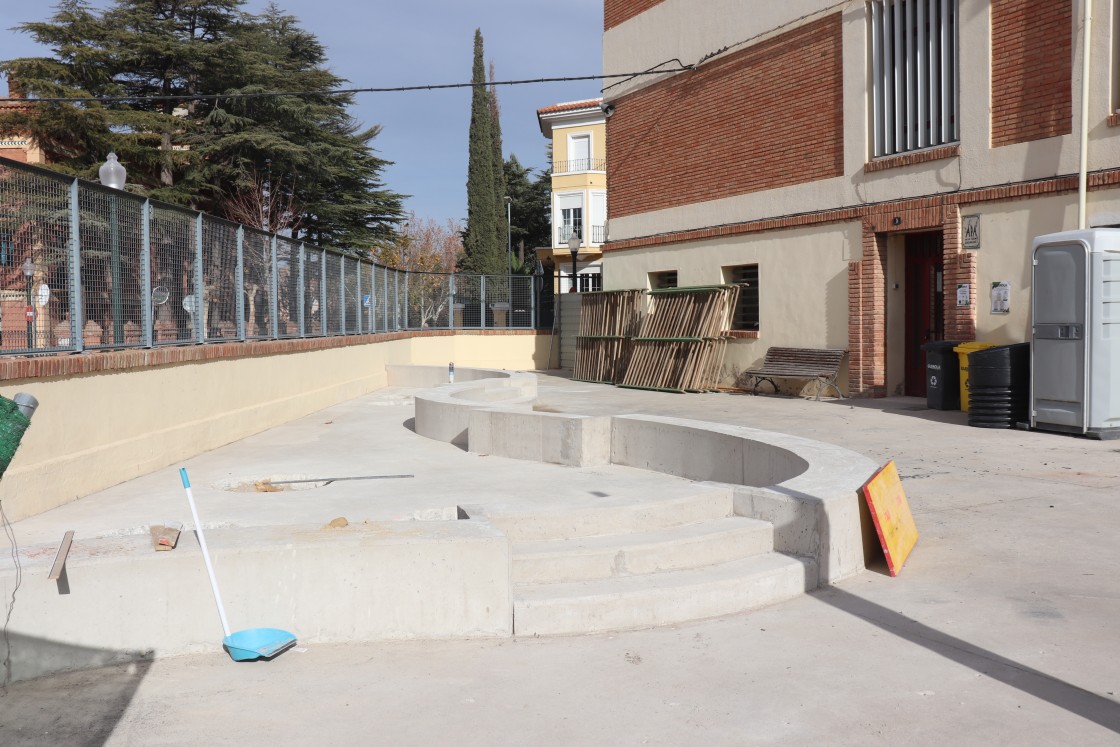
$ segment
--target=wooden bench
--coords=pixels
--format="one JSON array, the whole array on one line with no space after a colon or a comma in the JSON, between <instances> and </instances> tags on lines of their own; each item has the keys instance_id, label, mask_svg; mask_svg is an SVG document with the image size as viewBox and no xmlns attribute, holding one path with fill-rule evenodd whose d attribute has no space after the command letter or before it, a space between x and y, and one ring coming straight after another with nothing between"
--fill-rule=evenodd
<instances>
[{"instance_id":1,"label":"wooden bench","mask_svg":"<svg viewBox=\"0 0 1120 747\"><path fill-rule=\"evenodd\" d=\"M840 366L847 351L836 349L823 349L772 347L767 350L762 366L742 372L754 380L752 394L757 394L758 385L765 380L770 382L776 393L778 389L774 379L816 379L820 382L815 399L819 402L821 391L830 386L835 389L840 398L845 398L836 382Z\"/></svg>"}]
</instances>

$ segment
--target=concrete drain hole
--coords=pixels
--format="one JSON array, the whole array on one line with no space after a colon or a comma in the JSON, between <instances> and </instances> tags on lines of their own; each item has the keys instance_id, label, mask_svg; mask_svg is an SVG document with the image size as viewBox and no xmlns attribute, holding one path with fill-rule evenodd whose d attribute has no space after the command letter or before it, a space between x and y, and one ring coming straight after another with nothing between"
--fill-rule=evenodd
<instances>
[{"instance_id":1,"label":"concrete drain hole","mask_svg":"<svg viewBox=\"0 0 1120 747\"><path fill-rule=\"evenodd\" d=\"M215 487L226 492L245 493L271 493L301 491L309 490L322 487L328 484L330 480L316 480L309 476L303 475L273 475L273 476L251 479L245 479L229 480L217 483Z\"/></svg>"}]
</instances>

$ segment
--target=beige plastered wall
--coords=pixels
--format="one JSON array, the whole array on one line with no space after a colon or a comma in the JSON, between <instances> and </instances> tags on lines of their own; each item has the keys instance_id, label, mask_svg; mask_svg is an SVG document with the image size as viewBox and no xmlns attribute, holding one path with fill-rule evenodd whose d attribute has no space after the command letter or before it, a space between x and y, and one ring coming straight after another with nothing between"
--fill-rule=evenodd
<instances>
[{"instance_id":1,"label":"beige plastered wall","mask_svg":"<svg viewBox=\"0 0 1120 747\"><path fill-rule=\"evenodd\" d=\"M8 519L14 521L46 511L81 497L385 386L385 364L435 363L525 370L544 365L549 337L544 335L459 335L403 339L306 352L178 364L129 371L3 382L0 395L10 398L22 390L35 395L41 403L12 463L0 482L0 500Z\"/></svg>"},{"instance_id":2,"label":"beige plastered wall","mask_svg":"<svg viewBox=\"0 0 1120 747\"><path fill-rule=\"evenodd\" d=\"M776 341L785 346L848 348L848 263L861 257L861 224L855 222L781 231L608 254L604 262L609 262L608 289L648 288L648 273L676 269L679 287L723 284L723 267L744 264L759 264L760 292L760 338L731 340L725 361L725 383L731 383L737 373L761 361L766 349Z\"/></svg>"}]
</instances>

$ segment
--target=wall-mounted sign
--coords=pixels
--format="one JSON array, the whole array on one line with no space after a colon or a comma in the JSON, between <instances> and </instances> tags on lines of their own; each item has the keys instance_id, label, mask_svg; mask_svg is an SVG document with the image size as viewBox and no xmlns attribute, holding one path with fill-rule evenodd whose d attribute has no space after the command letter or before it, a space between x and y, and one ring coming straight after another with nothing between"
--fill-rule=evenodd
<instances>
[{"instance_id":1,"label":"wall-mounted sign","mask_svg":"<svg viewBox=\"0 0 1120 747\"><path fill-rule=\"evenodd\" d=\"M971 299L970 296L970 284L966 283L961 284L957 284L957 288L956 303L957 307L966 307L970 306Z\"/></svg>"},{"instance_id":2,"label":"wall-mounted sign","mask_svg":"<svg viewBox=\"0 0 1120 747\"><path fill-rule=\"evenodd\" d=\"M962 245L964 249L979 249L981 245L980 222L980 215L971 215L969 216L963 216L963 227Z\"/></svg>"},{"instance_id":3,"label":"wall-mounted sign","mask_svg":"<svg viewBox=\"0 0 1120 747\"><path fill-rule=\"evenodd\" d=\"M991 283L991 313L996 314L1006 314L1010 312L1010 281L999 281Z\"/></svg>"}]
</instances>

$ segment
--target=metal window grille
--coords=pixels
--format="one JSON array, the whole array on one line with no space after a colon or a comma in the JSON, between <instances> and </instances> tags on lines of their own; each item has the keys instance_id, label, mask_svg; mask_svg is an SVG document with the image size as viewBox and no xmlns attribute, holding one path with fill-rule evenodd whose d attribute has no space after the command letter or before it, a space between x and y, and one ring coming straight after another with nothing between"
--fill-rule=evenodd
<instances>
[{"instance_id":1,"label":"metal window grille","mask_svg":"<svg viewBox=\"0 0 1120 747\"><path fill-rule=\"evenodd\" d=\"M869 5L872 88L873 155L879 157L956 142L959 138L959 95L958 0L871 0Z\"/></svg>"},{"instance_id":2,"label":"metal window grille","mask_svg":"<svg viewBox=\"0 0 1120 747\"><path fill-rule=\"evenodd\" d=\"M650 287L655 290L662 289L674 288L678 287L677 271L668 271L654 272L649 274Z\"/></svg>"},{"instance_id":3,"label":"metal window grille","mask_svg":"<svg viewBox=\"0 0 1120 747\"><path fill-rule=\"evenodd\" d=\"M724 268L724 277L726 282L741 285L737 303L732 322L732 330L759 330L760 326L759 305L760 292L759 277L759 268L757 264L733 266Z\"/></svg>"}]
</instances>

